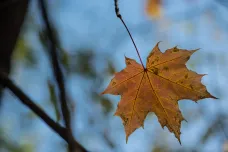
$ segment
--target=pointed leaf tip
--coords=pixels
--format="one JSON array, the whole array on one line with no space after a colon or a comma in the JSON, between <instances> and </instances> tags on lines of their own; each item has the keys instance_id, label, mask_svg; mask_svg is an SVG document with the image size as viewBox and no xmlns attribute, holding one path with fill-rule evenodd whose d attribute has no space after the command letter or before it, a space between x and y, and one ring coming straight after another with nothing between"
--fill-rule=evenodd
<instances>
[{"instance_id":1,"label":"pointed leaf tip","mask_svg":"<svg viewBox=\"0 0 228 152\"><path fill-rule=\"evenodd\" d=\"M158 45L163 41L158 41L157 44Z\"/></svg>"},{"instance_id":2,"label":"pointed leaf tip","mask_svg":"<svg viewBox=\"0 0 228 152\"><path fill-rule=\"evenodd\" d=\"M214 96L212 94L210 98L216 99L220 99Z\"/></svg>"},{"instance_id":3,"label":"pointed leaf tip","mask_svg":"<svg viewBox=\"0 0 228 152\"><path fill-rule=\"evenodd\" d=\"M106 90L104 90L104 91L99 94L102 95L106 94Z\"/></svg>"},{"instance_id":4,"label":"pointed leaf tip","mask_svg":"<svg viewBox=\"0 0 228 152\"><path fill-rule=\"evenodd\" d=\"M160 41L156 43L155 47L158 47L159 49L159 44L163 41Z\"/></svg>"},{"instance_id":5,"label":"pointed leaf tip","mask_svg":"<svg viewBox=\"0 0 228 152\"><path fill-rule=\"evenodd\" d=\"M198 49L191 50L192 54L196 52L202 48L198 48Z\"/></svg>"},{"instance_id":6,"label":"pointed leaf tip","mask_svg":"<svg viewBox=\"0 0 228 152\"><path fill-rule=\"evenodd\" d=\"M180 139L179 138L178 140L180 144L181 146L182 144Z\"/></svg>"},{"instance_id":7,"label":"pointed leaf tip","mask_svg":"<svg viewBox=\"0 0 228 152\"><path fill-rule=\"evenodd\" d=\"M183 120L188 123L188 121L184 118Z\"/></svg>"},{"instance_id":8,"label":"pointed leaf tip","mask_svg":"<svg viewBox=\"0 0 228 152\"><path fill-rule=\"evenodd\" d=\"M126 145L128 141L128 136L126 136Z\"/></svg>"}]
</instances>

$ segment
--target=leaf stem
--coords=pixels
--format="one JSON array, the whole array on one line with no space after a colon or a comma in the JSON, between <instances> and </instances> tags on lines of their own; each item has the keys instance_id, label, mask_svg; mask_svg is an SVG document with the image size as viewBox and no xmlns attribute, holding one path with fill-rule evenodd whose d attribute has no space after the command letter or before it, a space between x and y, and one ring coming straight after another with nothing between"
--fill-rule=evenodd
<instances>
[{"instance_id":1,"label":"leaf stem","mask_svg":"<svg viewBox=\"0 0 228 152\"><path fill-rule=\"evenodd\" d=\"M144 69L146 69L143 63L140 55L136 45L130 32L121 15L119 11L118 2L118 0L114 0L115 4L115 11L116 15L121 21L125 27L132 41L137 53L141 63Z\"/></svg>"}]
</instances>

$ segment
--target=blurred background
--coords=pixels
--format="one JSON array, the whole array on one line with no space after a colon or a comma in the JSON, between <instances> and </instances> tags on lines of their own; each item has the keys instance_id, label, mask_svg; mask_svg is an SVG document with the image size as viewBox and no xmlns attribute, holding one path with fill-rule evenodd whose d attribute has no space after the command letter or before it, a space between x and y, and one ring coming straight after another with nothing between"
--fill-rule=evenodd
<instances>
[{"instance_id":1,"label":"blurred background","mask_svg":"<svg viewBox=\"0 0 228 152\"><path fill-rule=\"evenodd\" d=\"M137 54L125 28L114 13L114 0L101 0L97 1L91 0L48 0L49 15L58 41L58 48L61 53L61 63L64 69L68 99L71 106L74 134L78 142L91 152L217 152L228 151L228 96L227 92L228 82L228 17L228 0L119 0L120 11L136 43L144 63L149 53L158 41L162 41L159 46L162 52L177 45L179 48L190 49L202 48L194 54L187 63L188 68L201 74L208 74L202 78L202 82L211 94L219 98L218 100L210 99L201 100L197 104L189 100L179 100L179 106L183 115L188 122L182 122L181 133L182 147L174 136L166 128L162 129L155 116L152 112L146 117L144 128L137 129L129 138L126 145L124 128L120 118L113 116L120 98L119 96L105 95L99 95L104 90L115 73L126 67L124 56L132 58L139 62ZM11 74L10 76L19 87L24 91L55 120L62 123L54 91L54 81L51 67L47 53L47 38L37 1L31 1L28 14L13 54ZM0 109L0 152L67 152L65 142L25 106L20 103L9 91L5 89L3 100Z\"/></svg>"}]
</instances>

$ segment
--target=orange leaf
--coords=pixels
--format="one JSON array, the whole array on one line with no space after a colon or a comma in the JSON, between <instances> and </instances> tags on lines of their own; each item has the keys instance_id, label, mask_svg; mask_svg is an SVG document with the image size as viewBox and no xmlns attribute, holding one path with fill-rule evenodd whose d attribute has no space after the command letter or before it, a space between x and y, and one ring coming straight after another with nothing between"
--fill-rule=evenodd
<instances>
[{"instance_id":1,"label":"orange leaf","mask_svg":"<svg viewBox=\"0 0 228 152\"><path fill-rule=\"evenodd\" d=\"M126 68L115 74L115 77L111 81L109 85L102 94L106 94L107 93L115 95L121 95L121 99L116 110L115 115L121 117L126 133L126 143L129 136L138 128L142 126L146 117L149 112L154 112L158 118L158 120L163 128L166 126L170 132L173 132L180 143L180 133L181 121L184 119L178 107L178 100L185 99L190 99L196 102L197 100L207 98L216 98L207 91L205 86L201 82L201 78L205 75L199 74L187 69L186 64L192 54L198 50L187 50L179 49L176 47L169 49L164 53L161 52L157 44L147 58L147 64L145 70L142 65L137 63L135 60L125 57L126 64Z\"/></svg>"},{"instance_id":2,"label":"orange leaf","mask_svg":"<svg viewBox=\"0 0 228 152\"><path fill-rule=\"evenodd\" d=\"M148 0L146 11L147 12L149 16L156 18L160 17L161 13L161 0Z\"/></svg>"}]
</instances>

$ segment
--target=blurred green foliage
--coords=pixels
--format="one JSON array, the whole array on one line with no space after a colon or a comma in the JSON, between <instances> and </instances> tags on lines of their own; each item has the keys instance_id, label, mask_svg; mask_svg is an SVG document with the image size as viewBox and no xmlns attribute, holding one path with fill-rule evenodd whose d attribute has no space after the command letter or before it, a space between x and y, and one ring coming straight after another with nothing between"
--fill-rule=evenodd
<instances>
[{"instance_id":1,"label":"blurred green foliage","mask_svg":"<svg viewBox=\"0 0 228 152\"><path fill-rule=\"evenodd\" d=\"M5 129L0 128L0 151L2 152L6 151L7 152L33 152L34 150L34 149L31 143L25 143L21 144L20 142L16 143L13 143L15 142L9 140L5 135L4 137L4 133L3 130Z\"/></svg>"},{"instance_id":2,"label":"blurred green foliage","mask_svg":"<svg viewBox=\"0 0 228 152\"><path fill-rule=\"evenodd\" d=\"M87 49L79 49L76 53L70 56L70 72L73 73L78 74L80 75L91 79L96 77L97 76L93 66L94 64L95 54L94 56L94 51Z\"/></svg>"},{"instance_id":3,"label":"blurred green foliage","mask_svg":"<svg viewBox=\"0 0 228 152\"><path fill-rule=\"evenodd\" d=\"M24 38L22 35L18 40L16 46L16 48L13 54L13 59L17 61L16 62L20 61L24 63L26 67L35 67L33 66L37 64L37 61L31 47L27 44L27 42Z\"/></svg>"},{"instance_id":4,"label":"blurred green foliage","mask_svg":"<svg viewBox=\"0 0 228 152\"><path fill-rule=\"evenodd\" d=\"M59 52L60 62L62 66L63 66L66 73L66 77L70 75L78 75L93 81L100 80L98 84L102 84L105 76L109 75L113 75L115 72L115 68L112 62L111 61L107 61L107 68L106 68L104 73L100 74L97 74L94 65L97 59L96 56L95 51L92 49L80 48L76 50L74 54L69 54L61 45L59 40L57 31L56 29L52 27L54 34L56 42L57 42L56 45ZM95 96L93 93L92 93L91 94L91 96L94 101L100 103L103 109L104 114L108 114L113 108L113 105L110 99L100 96L97 92ZM39 31L39 39L44 48L47 49L48 41L48 37L45 29L41 31ZM49 92L52 99L49 100L51 100L54 107L57 119L58 121L59 119L59 113L57 109L56 98L55 100L53 92L53 88L54 87L49 84ZM94 91L94 89L98 86L94 86L96 87L91 89L91 92L95 92Z\"/></svg>"},{"instance_id":5,"label":"blurred green foliage","mask_svg":"<svg viewBox=\"0 0 228 152\"><path fill-rule=\"evenodd\" d=\"M50 96L50 101L52 105L54 108L56 117L56 121L59 122L60 120L61 115L58 107L58 103L57 96L56 96L54 84L51 83L51 81L49 81L47 82Z\"/></svg>"}]
</instances>

